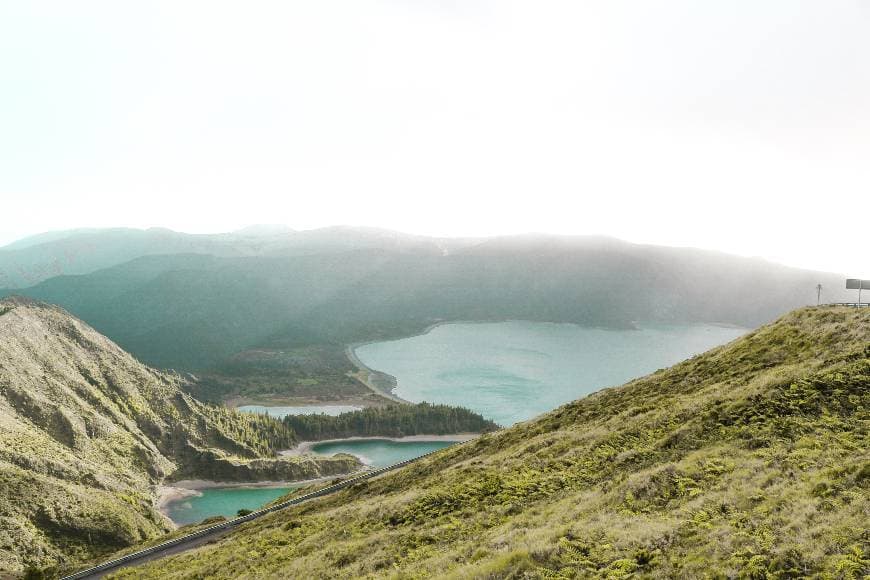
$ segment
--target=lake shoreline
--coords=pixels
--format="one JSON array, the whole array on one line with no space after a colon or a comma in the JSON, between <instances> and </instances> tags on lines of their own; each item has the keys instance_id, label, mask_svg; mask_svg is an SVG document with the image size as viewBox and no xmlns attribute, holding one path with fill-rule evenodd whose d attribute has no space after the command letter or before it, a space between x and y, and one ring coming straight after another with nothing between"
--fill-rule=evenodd
<instances>
[{"instance_id":1,"label":"lake shoreline","mask_svg":"<svg viewBox=\"0 0 870 580\"><path fill-rule=\"evenodd\" d=\"M325 483L334 479L358 475L369 469L364 467L350 473L298 481L269 481L247 482L222 482L211 480L198 479L184 480L156 486L155 492L156 498L156 506L159 512L171 521L168 512L168 506L187 497L194 497L198 495L200 490L219 488L282 488L301 487L317 483Z\"/></svg>"},{"instance_id":2,"label":"lake shoreline","mask_svg":"<svg viewBox=\"0 0 870 580\"><path fill-rule=\"evenodd\" d=\"M356 368L356 372L349 374L382 400L374 402L363 397L353 396L325 400L314 397L283 397L279 394L272 395L246 396L234 395L222 401L227 407L236 408L249 405L264 406L293 406L297 407L316 406L357 406L363 408L378 407L388 403L415 404L394 393L398 383L397 377L385 372L374 369L363 363L356 353L358 348L375 343L399 341L424 336L440 326L468 324L495 324L513 322L535 322L543 324L568 325L601 330L640 330L641 326L652 322L631 321L623 326L611 326L596 324L590 325L565 321L539 321L509 318L509 319L463 320L443 320L432 323L414 334L392 338L361 341L345 345L344 349L346 358ZM735 324L713 322L707 324L724 328L742 328Z\"/></svg>"},{"instance_id":3,"label":"lake shoreline","mask_svg":"<svg viewBox=\"0 0 870 580\"><path fill-rule=\"evenodd\" d=\"M541 322L521 320L489 321L442 321L431 324L415 336L353 344L348 347L348 356L361 370L362 378L389 376L389 386L384 380L368 381L370 388L390 389L390 395L416 402L464 406L502 425L508 425L531 418L604 388L620 385L729 342L747 330L732 324L635 321L626 329L561 322Z\"/></svg>"},{"instance_id":4,"label":"lake shoreline","mask_svg":"<svg viewBox=\"0 0 870 580\"><path fill-rule=\"evenodd\" d=\"M414 402L401 398L393 392L398 384L397 378L390 374L370 368L360 360L355 350L369 344L402 340L424 336L440 326L455 324L477 324L496 323L501 321L477 320L445 320L430 324L418 333L386 340L382 339L351 343L345 347L345 355L353 365L357 367L358 371L354 377L375 393L391 401L406 404L415 404ZM386 389L376 383L379 377L387 382Z\"/></svg>"},{"instance_id":5,"label":"lake shoreline","mask_svg":"<svg viewBox=\"0 0 870 580\"><path fill-rule=\"evenodd\" d=\"M287 416L319 415L336 416L341 414L359 411L364 409L364 407L349 405L294 405L290 406L272 405L244 405L235 407L238 411L242 412L269 416L280 420Z\"/></svg>"},{"instance_id":6,"label":"lake shoreline","mask_svg":"<svg viewBox=\"0 0 870 580\"><path fill-rule=\"evenodd\" d=\"M353 477L370 470L371 466L365 466L350 473L298 481L266 481L244 482L226 482L202 479L187 479L159 485L154 488L156 499L155 505L158 511L176 526L180 526L170 518L170 506L179 501L200 495L202 490L221 488L245 488L249 489L264 488L297 488L313 484L329 482L337 478ZM460 433L443 435L418 435L399 437L371 436L357 436L317 441L304 441L290 449L279 451L280 456L289 457L315 454L312 450L315 445L352 441L432 442L463 442L475 439L482 434L476 433Z\"/></svg>"},{"instance_id":7,"label":"lake shoreline","mask_svg":"<svg viewBox=\"0 0 870 580\"><path fill-rule=\"evenodd\" d=\"M443 320L430 324L418 333L386 340L382 339L351 343L345 347L345 355L353 365L357 367L358 371L354 376L376 394L395 402L406 404L416 404L395 394L398 383L397 377L379 370L373 369L361 361L356 353L357 349L367 345L377 343L399 341L424 336L441 326L468 324L497 324L511 322L536 322L544 324L567 325L606 330L640 330L637 322L633 321L624 328L595 325L589 326L573 322L557 321L529 321L522 319L500 319L498 320ZM387 383L383 386L377 383L379 378Z\"/></svg>"},{"instance_id":8,"label":"lake shoreline","mask_svg":"<svg viewBox=\"0 0 870 580\"><path fill-rule=\"evenodd\" d=\"M286 450L280 451L278 455L290 457L304 455L313 453L312 448L317 445L350 441L361 441L374 440L398 442L424 442L451 441L459 443L474 440L482 435L479 433L461 433L457 434L433 435L418 435L399 437L373 436L357 436L315 441L309 441L301 442L293 448Z\"/></svg>"},{"instance_id":9,"label":"lake shoreline","mask_svg":"<svg viewBox=\"0 0 870 580\"><path fill-rule=\"evenodd\" d=\"M393 392L397 385L397 378L391 375L372 369L363 363L356 355L356 349L367 344L380 341L370 341L366 342L353 343L345 347L345 354L349 361L357 368L357 372L351 375L377 395L391 402L403 404L414 404L396 395ZM387 382L383 387L378 383L381 381Z\"/></svg>"},{"instance_id":10,"label":"lake shoreline","mask_svg":"<svg viewBox=\"0 0 870 580\"><path fill-rule=\"evenodd\" d=\"M271 396L262 395L260 396L233 396L223 400L223 404L227 407L235 409L239 407L253 405L257 406L276 407L288 406L293 407L343 406L353 406L363 408L375 406L371 400L353 396L327 400L310 397L288 397L279 395Z\"/></svg>"}]
</instances>

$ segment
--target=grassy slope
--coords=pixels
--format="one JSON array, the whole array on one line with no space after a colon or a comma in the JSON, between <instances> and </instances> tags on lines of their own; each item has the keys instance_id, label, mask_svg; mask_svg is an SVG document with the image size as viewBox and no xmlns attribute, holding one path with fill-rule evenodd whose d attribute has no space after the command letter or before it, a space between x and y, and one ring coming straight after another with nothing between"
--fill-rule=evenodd
<instances>
[{"instance_id":1,"label":"grassy slope","mask_svg":"<svg viewBox=\"0 0 870 580\"><path fill-rule=\"evenodd\" d=\"M154 508L153 486L168 476L219 474L227 480L256 478L258 472L272 479L303 479L353 470L358 464L350 458L311 462L273 460L277 449L286 448L295 441L293 433L277 421L202 404L180 390L178 377L147 368L107 339L58 308L22 299L0 300L0 572L74 562L102 554L164 533L170 525Z\"/></svg>"},{"instance_id":2,"label":"grassy slope","mask_svg":"<svg viewBox=\"0 0 870 580\"><path fill-rule=\"evenodd\" d=\"M202 400L218 402L229 399L237 401L254 401L278 405L297 404L324 404L347 401L373 406L383 405L386 401L350 375L358 370L345 355L345 346L338 344L328 344L297 347L285 347L279 343L271 345L267 348L251 349L235 354L211 373L197 373L198 380L190 385L189 392Z\"/></svg>"},{"instance_id":3,"label":"grassy slope","mask_svg":"<svg viewBox=\"0 0 870 580\"><path fill-rule=\"evenodd\" d=\"M854 578L870 572L868 559L870 383L870 312L836 308L800 309L744 338L616 389L608 389L565 406L534 420L443 452L409 468L326 499L253 522L222 542L121 573L117 577L189 578L332 577L625 577L633 573L652 577L789 577L817 574L833 578Z\"/></svg>"}]
</instances>

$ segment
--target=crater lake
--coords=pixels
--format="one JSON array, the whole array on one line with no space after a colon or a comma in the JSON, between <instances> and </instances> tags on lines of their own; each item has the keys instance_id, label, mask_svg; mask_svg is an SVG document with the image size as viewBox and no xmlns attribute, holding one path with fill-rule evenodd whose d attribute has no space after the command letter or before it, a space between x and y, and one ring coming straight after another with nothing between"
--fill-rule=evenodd
<instances>
[{"instance_id":1,"label":"crater lake","mask_svg":"<svg viewBox=\"0 0 870 580\"><path fill-rule=\"evenodd\" d=\"M619 330L585 327L572 324L509 321L496 323L449 323L436 326L424 334L403 339L365 344L355 348L356 358L370 369L391 375L397 380L393 394L409 401L462 405L504 426L525 420L606 387L616 386L728 342L747 332L744 328L710 324L673 325L639 324L635 330Z\"/></svg>"}]
</instances>

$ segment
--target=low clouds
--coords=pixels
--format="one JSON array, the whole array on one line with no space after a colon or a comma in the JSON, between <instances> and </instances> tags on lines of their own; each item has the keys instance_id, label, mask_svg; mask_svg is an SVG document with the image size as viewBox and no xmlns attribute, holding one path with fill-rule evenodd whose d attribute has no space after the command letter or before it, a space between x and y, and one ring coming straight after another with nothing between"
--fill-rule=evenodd
<instances>
[{"instance_id":1,"label":"low clouds","mask_svg":"<svg viewBox=\"0 0 870 580\"><path fill-rule=\"evenodd\" d=\"M360 223L433 234L488 234L535 230L565 233L606 233L636 241L699 246L762 256L795 265L853 272L869 245L861 232L868 203L870 135L867 8L856 2L734 2L718 5L689 2L418 2L337 0L324 2L29 3L0 7L0 190L6 212L18 217L0 224L0 239L47 229L91 225L167 226L189 231L217 231L258 222L286 222L296 227Z\"/></svg>"}]
</instances>

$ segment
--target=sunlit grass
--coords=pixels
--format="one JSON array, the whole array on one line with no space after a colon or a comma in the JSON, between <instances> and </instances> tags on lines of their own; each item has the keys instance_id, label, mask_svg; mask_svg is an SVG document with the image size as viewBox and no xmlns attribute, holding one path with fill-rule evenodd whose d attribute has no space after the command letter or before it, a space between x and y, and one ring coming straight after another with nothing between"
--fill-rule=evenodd
<instances>
[{"instance_id":1,"label":"sunlit grass","mask_svg":"<svg viewBox=\"0 0 870 580\"><path fill-rule=\"evenodd\" d=\"M617 389L607 389L537 419L447 450L396 473L320 501L262 518L217 544L115 575L122 578L394 577L513 578L729 577L784 578L811 575L833 578L860 578L869 571L867 523L870 510L870 312L839 308L807 308L734 342Z\"/></svg>"}]
</instances>

